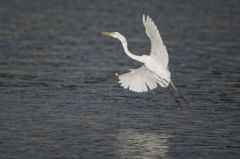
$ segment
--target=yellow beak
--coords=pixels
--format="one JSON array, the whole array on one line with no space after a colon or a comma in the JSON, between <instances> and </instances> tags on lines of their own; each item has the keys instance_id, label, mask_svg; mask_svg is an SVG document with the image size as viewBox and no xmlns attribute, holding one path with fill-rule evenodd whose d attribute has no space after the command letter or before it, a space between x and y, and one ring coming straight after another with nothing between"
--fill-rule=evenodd
<instances>
[{"instance_id":1,"label":"yellow beak","mask_svg":"<svg viewBox=\"0 0 240 159\"><path fill-rule=\"evenodd\" d=\"M102 35L108 36L112 36L113 32L101 32Z\"/></svg>"}]
</instances>

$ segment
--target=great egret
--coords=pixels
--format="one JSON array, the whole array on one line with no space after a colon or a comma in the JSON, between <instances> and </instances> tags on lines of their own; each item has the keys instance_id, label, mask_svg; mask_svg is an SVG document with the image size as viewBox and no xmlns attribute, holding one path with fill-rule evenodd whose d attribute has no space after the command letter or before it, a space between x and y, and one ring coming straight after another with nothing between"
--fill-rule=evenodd
<instances>
[{"instance_id":1,"label":"great egret","mask_svg":"<svg viewBox=\"0 0 240 159\"><path fill-rule=\"evenodd\" d=\"M106 35L115 38L119 39L122 44L124 50L127 55L131 58L142 63L143 64L140 68L136 69L130 69L130 72L121 75L115 74L118 76L119 82L123 88L128 89L135 92L146 92L153 89L157 88L158 84L162 87L168 87L170 84L176 93L178 91L171 80L171 74L168 68L169 59L168 54L166 47L163 42L159 32L155 24L152 19L148 16L143 15L143 23L146 30L146 35L150 38L151 42L151 51L150 55L146 55L138 56L133 54L128 50L128 46L126 38L121 34L117 32L102 32L102 35ZM185 100L185 99L181 96Z\"/></svg>"},{"instance_id":2,"label":"great egret","mask_svg":"<svg viewBox=\"0 0 240 159\"><path fill-rule=\"evenodd\" d=\"M133 54L128 50L128 46L126 38L121 34L117 32L102 32L103 35L112 36L110 37L116 38L120 40L124 49L125 53L131 58L144 64L139 69L130 69L130 72L125 74L119 75L118 77L122 87L126 89L129 88L129 90L136 92L145 92L152 89L157 88L157 83L162 87L168 87L169 83L176 89L176 88L171 81L170 76L171 78L171 73L169 72L168 65L169 60L167 51L166 47L163 43L162 39L156 26L152 19L148 16L143 15L143 23L145 27L147 34L151 41L151 51L150 56L146 55L138 56Z\"/></svg>"}]
</instances>

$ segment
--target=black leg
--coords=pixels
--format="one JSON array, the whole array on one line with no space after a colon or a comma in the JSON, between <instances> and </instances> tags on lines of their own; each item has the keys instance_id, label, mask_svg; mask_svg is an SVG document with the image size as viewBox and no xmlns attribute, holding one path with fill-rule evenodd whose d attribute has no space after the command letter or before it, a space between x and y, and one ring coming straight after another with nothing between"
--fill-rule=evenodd
<instances>
[{"instance_id":1,"label":"black leg","mask_svg":"<svg viewBox=\"0 0 240 159\"><path fill-rule=\"evenodd\" d=\"M181 94L177 88L175 86L172 81L170 81L170 85L173 89L177 95L178 96L181 98L183 102L189 106L190 106L189 102L185 99L183 95L181 95Z\"/></svg>"},{"instance_id":2,"label":"black leg","mask_svg":"<svg viewBox=\"0 0 240 159\"><path fill-rule=\"evenodd\" d=\"M175 98L175 101L177 104L179 108L181 106L181 102L180 102L175 94L176 93L172 88L168 87L171 95Z\"/></svg>"}]
</instances>

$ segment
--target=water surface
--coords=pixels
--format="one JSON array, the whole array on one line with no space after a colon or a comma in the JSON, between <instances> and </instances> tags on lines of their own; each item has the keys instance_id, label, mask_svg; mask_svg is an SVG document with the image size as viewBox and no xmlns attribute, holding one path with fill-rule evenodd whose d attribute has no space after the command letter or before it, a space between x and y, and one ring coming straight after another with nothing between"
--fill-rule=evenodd
<instances>
[{"instance_id":1,"label":"water surface","mask_svg":"<svg viewBox=\"0 0 240 159\"><path fill-rule=\"evenodd\" d=\"M236 159L240 156L239 96L240 92L240 59L239 55L240 31L240 3L236 0L226 1L222 0L214 1L161 1L157 0L151 1L140 0L136 1L77 1L72 0L68 1L59 0L43 1L0 1L0 150L0 158L8 159L31 158L71 158L94 159L142 158L191 159L223 159L227 158ZM177 107L174 99L166 89L159 88L151 92L139 94L125 90L120 87L114 73L124 73L133 68L138 68L140 64L129 59L124 53L119 41L106 37L100 36L99 31L119 31L127 37L130 50L139 55L148 53L150 49L150 42L146 35L141 19L143 13L150 15L157 24L170 55L170 69L174 83L190 103L191 107L185 106Z\"/></svg>"}]
</instances>

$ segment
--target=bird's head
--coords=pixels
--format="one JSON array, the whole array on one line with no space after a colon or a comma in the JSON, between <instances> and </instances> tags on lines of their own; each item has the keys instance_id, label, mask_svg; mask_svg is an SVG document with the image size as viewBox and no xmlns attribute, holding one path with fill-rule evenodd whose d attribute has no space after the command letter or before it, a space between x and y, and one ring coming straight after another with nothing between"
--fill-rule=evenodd
<instances>
[{"instance_id":1,"label":"bird's head","mask_svg":"<svg viewBox=\"0 0 240 159\"><path fill-rule=\"evenodd\" d=\"M102 32L102 35L114 37L112 38L116 38L122 41L124 39L125 39L123 35L122 35L118 32Z\"/></svg>"}]
</instances>

